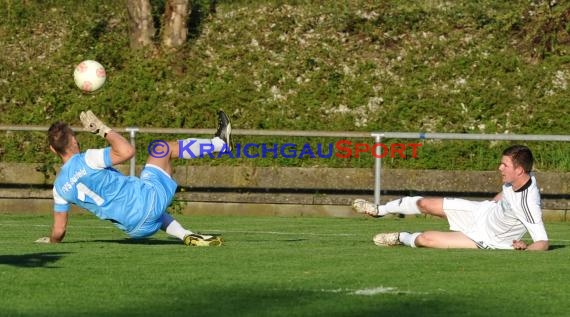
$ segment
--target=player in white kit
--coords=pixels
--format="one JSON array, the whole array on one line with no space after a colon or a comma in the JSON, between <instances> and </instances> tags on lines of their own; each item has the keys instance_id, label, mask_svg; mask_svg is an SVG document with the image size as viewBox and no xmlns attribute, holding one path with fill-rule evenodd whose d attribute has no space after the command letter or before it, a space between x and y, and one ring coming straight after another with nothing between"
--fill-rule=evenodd
<instances>
[{"instance_id":1,"label":"player in white kit","mask_svg":"<svg viewBox=\"0 0 570 317\"><path fill-rule=\"evenodd\" d=\"M504 150L499 168L503 182L502 191L493 200L478 202L461 199L445 198L404 197L379 206L359 198L353 202L354 211L376 217L381 217L390 213L407 215L426 214L447 218L451 232L430 231L413 233L403 232L380 233L373 238L374 243L380 246L406 245L413 247L448 248L510 249L523 250L548 250L549 246L548 238L542 219L541 201L536 179L531 173L533 162L532 152L527 146L515 145ZM528 244L521 240L528 230L533 242Z\"/></svg>"},{"instance_id":2,"label":"player in white kit","mask_svg":"<svg viewBox=\"0 0 570 317\"><path fill-rule=\"evenodd\" d=\"M123 136L109 128L90 111L81 113L80 119L86 130L101 135L111 146L100 149L90 149L81 153L75 134L65 122L55 122L48 130L50 149L61 158L64 163L55 180L53 190L54 203L53 224L51 236L40 238L35 242L57 243L62 241L66 233L70 205L74 204L89 211L102 220L108 220L132 238L144 238L152 235L161 229L170 235L178 238L189 246L202 246L221 245L223 240L219 236L201 235L186 229L165 211L174 197L178 185L172 178L171 158L183 158L187 159L200 157L204 149L209 149L208 153L230 151L230 142L231 124L226 114L220 110L218 114L218 129L213 139L187 139L174 142L162 142L159 150L156 146L149 148L149 157L139 177L126 176L111 167L127 161L133 157L135 149Z\"/></svg>"}]
</instances>

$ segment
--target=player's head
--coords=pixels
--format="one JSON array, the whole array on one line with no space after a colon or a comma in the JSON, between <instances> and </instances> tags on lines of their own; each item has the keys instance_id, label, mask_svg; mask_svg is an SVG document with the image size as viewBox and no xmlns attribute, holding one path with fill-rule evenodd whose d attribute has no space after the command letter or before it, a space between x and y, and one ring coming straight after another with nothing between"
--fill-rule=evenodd
<instances>
[{"instance_id":1,"label":"player's head","mask_svg":"<svg viewBox=\"0 0 570 317\"><path fill-rule=\"evenodd\" d=\"M527 174L532 171L533 163L534 159L531 150L527 147L523 145L513 145L504 150L502 154L503 156L510 157L514 167L521 167Z\"/></svg>"},{"instance_id":2,"label":"player's head","mask_svg":"<svg viewBox=\"0 0 570 317\"><path fill-rule=\"evenodd\" d=\"M52 124L48 130L48 139L50 147L54 152L61 156L63 156L68 153L72 152L73 147L78 144L75 140L75 135L72 129L64 122L59 121Z\"/></svg>"}]
</instances>

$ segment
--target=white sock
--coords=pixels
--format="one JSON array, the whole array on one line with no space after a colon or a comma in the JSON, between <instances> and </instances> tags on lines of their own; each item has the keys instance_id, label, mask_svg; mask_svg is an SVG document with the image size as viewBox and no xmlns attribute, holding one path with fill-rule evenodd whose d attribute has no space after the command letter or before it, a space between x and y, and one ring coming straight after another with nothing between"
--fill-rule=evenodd
<instances>
[{"instance_id":1,"label":"white sock","mask_svg":"<svg viewBox=\"0 0 570 317\"><path fill-rule=\"evenodd\" d=\"M202 157L213 156L213 152L214 153L222 151L227 151L227 145L223 140L218 137L214 137L213 139L201 139L191 138L182 140L178 140L179 154L179 158L190 159Z\"/></svg>"},{"instance_id":2,"label":"white sock","mask_svg":"<svg viewBox=\"0 0 570 317\"><path fill-rule=\"evenodd\" d=\"M400 199L394 200L387 203L388 204L378 206L378 211L381 216L391 213L410 215L417 214L422 214L417 205L417 201L424 197L418 196L411 197L407 196Z\"/></svg>"},{"instance_id":3,"label":"white sock","mask_svg":"<svg viewBox=\"0 0 570 317\"><path fill-rule=\"evenodd\" d=\"M162 219L162 225L161 229L163 230L168 234L175 237L180 238L178 239L183 240L186 235L190 234L194 233L193 232L182 227L182 226L179 222L174 219L173 219L171 215L165 212L162 216L161 221Z\"/></svg>"},{"instance_id":4,"label":"white sock","mask_svg":"<svg viewBox=\"0 0 570 317\"><path fill-rule=\"evenodd\" d=\"M212 139L211 140L211 141L214 146L215 152L227 151L228 149L228 145L220 138L216 136Z\"/></svg>"},{"instance_id":5,"label":"white sock","mask_svg":"<svg viewBox=\"0 0 570 317\"><path fill-rule=\"evenodd\" d=\"M422 233L418 232L414 233L404 232L400 232L399 235L399 241L405 245L414 248L416 248L415 241L417 237Z\"/></svg>"}]
</instances>

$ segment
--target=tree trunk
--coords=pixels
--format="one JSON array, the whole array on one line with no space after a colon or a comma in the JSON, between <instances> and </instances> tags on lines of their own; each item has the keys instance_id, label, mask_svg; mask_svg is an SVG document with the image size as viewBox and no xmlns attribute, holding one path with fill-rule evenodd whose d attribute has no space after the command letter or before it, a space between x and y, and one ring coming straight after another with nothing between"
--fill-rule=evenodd
<instances>
[{"instance_id":1,"label":"tree trunk","mask_svg":"<svg viewBox=\"0 0 570 317\"><path fill-rule=\"evenodd\" d=\"M188 0L167 0L165 11L163 18L162 35L162 44L164 48L173 48L181 46L186 42L188 33L187 25L188 11Z\"/></svg>"},{"instance_id":2,"label":"tree trunk","mask_svg":"<svg viewBox=\"0 0 570 317\"><path fill-rule=\"evenodd\" d=\"M151 7L149 0L128 0L127 2L128 12L130 17L129 28L130 47L136 49L141 48L152 44L152 40L154 36L155 30L153 23Z\"/></svg>"}]
</instances>

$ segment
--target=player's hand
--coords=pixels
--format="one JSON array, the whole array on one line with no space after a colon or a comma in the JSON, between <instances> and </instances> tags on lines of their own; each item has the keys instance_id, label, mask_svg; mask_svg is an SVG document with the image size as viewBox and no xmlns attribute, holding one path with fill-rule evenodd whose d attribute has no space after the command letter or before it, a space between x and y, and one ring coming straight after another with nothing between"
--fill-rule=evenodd
<instances>
[{"instance_id":1,"label":"player's hand","mask_svg":"<svg viewBox=\"0 0 570 317\"><path fill-rule=\"evenodd\" d=\"M42 237L38 239L34 242L37 243L50 243L50 237Z\"/></svg>"},{"instance_id":2,"label":"player's hand","mask_svg":"<svg viewBox=\"0 0 570 317\"><path fill-rule=\"evenodd\" d=\"M105 125L102 121L95 116L92 111L89 110L85 112L81 112L80 119L85 129L92 133L101 135L103 138L111 129Z\"/></svg>"},{"instance_id":3,"label":"player's hand","mask_svg":"<svg viewBox=\"0 0 570 317\"><path fill-rule=\"evenodd\" d=\"M515 250L525 250L527 249L527 245L524 241L518 240L513 240L513 241L512 245Z\"/></svg>"}]
</instances>

